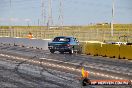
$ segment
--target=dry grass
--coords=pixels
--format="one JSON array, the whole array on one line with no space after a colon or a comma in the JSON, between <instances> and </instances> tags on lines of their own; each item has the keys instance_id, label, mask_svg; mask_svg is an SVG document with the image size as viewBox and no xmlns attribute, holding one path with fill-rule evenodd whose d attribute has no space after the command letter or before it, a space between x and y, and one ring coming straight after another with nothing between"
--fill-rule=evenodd
<instances>
[{"instance_id":1,"label":"dry grass","mask_svg":"<svg viewBox=\"0 0 132 88\"><path fill-rule=\"evenodd\" d=\"M29 32L30 32L35 36L33 37L41 39L48 38L52 38L56 36L63 36L61 35L68 36L73 36L77 37L80 41L92 40L105 41L119 41L119 37L125 35L131 37L132 33L132 24L114 24L114 35L115 36L111 37L111 31L110 24L106 24L102 25L103 24L99 24L97 25L81 26L64 26L63 29L55 28L52 27L51 29L47 30L47 27L37 26L12 26L12 28L10 28L7 26L1 26L0 29L1 29L0 32L0 36L4 36L17 37L21 37L26 38ZM131 40L132 39L128 40L131 41Z\"/></svg>"}]
</instances>

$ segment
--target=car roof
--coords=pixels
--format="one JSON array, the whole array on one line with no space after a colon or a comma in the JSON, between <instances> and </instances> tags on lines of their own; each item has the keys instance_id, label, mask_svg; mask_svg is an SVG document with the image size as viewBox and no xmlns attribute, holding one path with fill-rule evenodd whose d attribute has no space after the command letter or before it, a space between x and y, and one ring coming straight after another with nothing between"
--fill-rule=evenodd
<instances>
[{"instance_id":1,"label":"car roof","mask_svg":"<svg viewBox=\"0 0 132 88\"><path fill-rule=\"evenodd\" d=\"M71 36L56 36L58 37L54 37L57 38L75 38Z\"/></svg>"}]
</instances>

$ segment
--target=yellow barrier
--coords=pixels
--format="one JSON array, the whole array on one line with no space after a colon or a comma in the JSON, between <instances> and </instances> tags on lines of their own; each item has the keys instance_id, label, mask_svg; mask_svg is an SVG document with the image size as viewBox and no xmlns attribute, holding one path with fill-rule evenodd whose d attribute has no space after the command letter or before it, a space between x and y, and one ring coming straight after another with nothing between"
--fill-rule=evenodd
<instances>
[{"instance_id":1,"label":"yellow barrier","mask_svg":"<svg viewBox=\"0 0 132 88\"><path fill-rule=\"evenodd\" d=\"M106 44L102 43L86 43L85 48L85 54L88 54L98 56L96 55L103 56L114 57L119 58L119 45Z\"/></svg>"},{"instance_id":2,"label":"yellow barrier","mask_svg":"<svg viewBox=\"0 0 132 88\"><path fill-rule=\"evenodd\" d=\"M103 43L102 43L100 48L99 49L98 53L99 53L100 56L106 56L106 52L107 46L106 48L107 45Z\"/></svg>"},{"instance_id":3,"label":"yellow barrier","mask_svg":"<svg viewBox=\"0 0 132 88\"><path fill-rule=\"evenodd\" d=\"M132 61L132 46L130 45L121 45L120 48L120 58L125 59L131 59Z\"/></svg>"},{"instance_id":4,"label":"yellow barrier","mask_svg":"<svg viewBox=\"0 0 132 88\"><path fill-rule=\"evenodd\" d=\"M107 44L106 47L106 56L108 57L115 58L119 58L119 48L120 46L119 45Z\"/></svg>"},{"instance_id":5,"label":"yellow barrier","mask_svg":"<svg viewBox=\"0 0 132 88\"><path fill-rule=\"evenodd\" d=\"M100 55L100 51L102 50L101 43L97 43L95 44L94 44L96 48L96 52L95 55Z\"/></svg>"},{"instance_id":6,"label":"yellow barrier","mask_svg":"<svg viewBox=\"0 0 132 88\"><path fill-rule=\"evenodd\" d=\"M105 56L113 58L122 58L131 59L132 61L132 52L131 54L132 50L132 46L128 45L117 45L111 44L99 43L93 42L95 43L87 42L81 42L82 46L82 53L90 55L98 56L97 55L101 56Z\"/></svg>"},{"instance_id":7,"label":"yellow barrier","mask_svg":"<svg viewBox=\"0 0 132 88\"><path fill-rule=\"evenodd\" d=\"M101 44L99 43L87 43L86 46L86 54L95 55L96 57L99 53L98 52L101 46Z\"/></svg>"},{"instance_id":8,"label":"yellow barrier","mask_svg":"<svg viewBox=\"0 0 132 88\"><path fill-rule=\"evenodd\" d=\"M90 53L90 47L89 49L90 46L88 42L85 47L85 54L89 55Z\"/></svg>"},{"instance_id":9,"label":"yellow barrier","mask_svg":"<svg viewBox=\"0 0 132 88\"><path fill-rule=\"evenodd\" d=\"M87 41L83 41L85 42L80 42L80 44L82 48L82 53L85 54L86 54L86 47Z\"/></svg>"}]
</instances>

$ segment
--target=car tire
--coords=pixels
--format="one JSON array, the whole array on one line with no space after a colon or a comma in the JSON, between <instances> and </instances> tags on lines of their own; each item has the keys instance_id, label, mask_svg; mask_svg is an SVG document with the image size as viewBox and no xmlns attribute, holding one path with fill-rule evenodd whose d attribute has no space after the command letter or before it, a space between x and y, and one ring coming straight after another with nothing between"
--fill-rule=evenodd
<instances>
[{"instance_id":1,"label":"car tire","mask_svg":"<svg viewBox=\"0 0 132 88\"><path fill-rule=\"evenodd\" d=\"M78 52L76 53L81 54L82 54L82 48L81 48L77 50Z\"/></svg>"},{"instance_id":2,"label":"car tire","mask_svg":"<svg viewBox=\"0 0 132 88\"><path fill-rule=\"evenodd\" d=\"M56 52L52 49L49 51L52 53Z\"/></svg>"},{"instance_id":3,"label":"car tire","mask_svg":"<svg viewBox=\"0 0 132 88\"><path fill-rule=\"evenodd\" d=\"M74 52L73 47L69 52L69 54L73 54Z\"/></svg>"}]
</instances>

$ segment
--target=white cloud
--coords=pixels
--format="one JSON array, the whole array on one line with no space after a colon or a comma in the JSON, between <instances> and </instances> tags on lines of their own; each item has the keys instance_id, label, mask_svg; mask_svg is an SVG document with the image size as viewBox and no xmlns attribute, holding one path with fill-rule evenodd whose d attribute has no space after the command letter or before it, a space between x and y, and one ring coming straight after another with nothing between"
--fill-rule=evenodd
<instances>
[{"instance_id":1,"label":"white cloud","mask_svg":"<svg viewBox=\"0 0 132 88\"><path fill-rule=\"evenodd\" d=\"M0 17L0 21L5 21L7 19L1 18Z\"/></svg>"},{"instance_id":2,"label":"white cloud","mask_svg":"<svg viewBox=\"0 0 132 88\"><path fill-rule=\"evenodd\" d=\"M28 19L24 19L24 21L29 22L32 20L30 19L26 18Z\"/></svg>"},{"instance_id":3,"label":"white cloud","mask_svg":"<svg viewBox=\"0 0 132 88\"><path fill-rule=\"evenodd\" d=\"M10 18L10 21L14 22L18 22L20 20L17 18Z\"/></svg>"}]
</instances>

